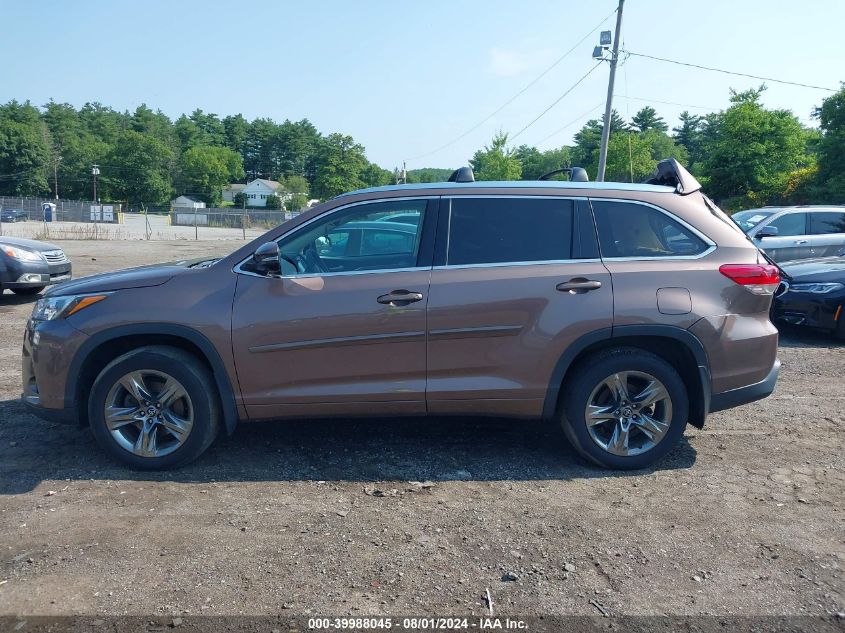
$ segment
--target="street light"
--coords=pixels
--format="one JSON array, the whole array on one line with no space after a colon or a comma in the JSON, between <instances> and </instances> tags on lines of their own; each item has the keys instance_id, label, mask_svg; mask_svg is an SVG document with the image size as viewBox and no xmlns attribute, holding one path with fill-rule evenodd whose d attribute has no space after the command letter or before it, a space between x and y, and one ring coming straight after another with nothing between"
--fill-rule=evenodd
<instances>
[{"instance_id":1,"label":"street light","mask_svg":"<svg viewBox=\"0 0 845 633\"><path fill-rule=\"evenodd\" d=\"M93 164L91 172L93 176L94 182L94 199L95 205L98 201L97 196L97 177L100 173L99 165Z\"/></svg>"}]
</instances>

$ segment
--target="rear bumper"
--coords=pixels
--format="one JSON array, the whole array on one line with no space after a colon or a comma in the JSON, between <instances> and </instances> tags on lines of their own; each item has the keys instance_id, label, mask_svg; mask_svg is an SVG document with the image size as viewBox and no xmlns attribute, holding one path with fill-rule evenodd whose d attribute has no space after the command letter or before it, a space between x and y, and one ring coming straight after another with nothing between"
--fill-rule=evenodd
<instances>
[{"instance_id":1,"label":"rear bumper","mask_svg":"<svg viewBox=\"0 0 845 633\"><path fill-rule=\"evenodd\" d=\"M766 398L774 391L779 374L780 365L780 361L776 359L774 364L768 375L760 382L716 394L711 395L709 410L711 413L732 408Z\"/></svg>"}]
</instances>

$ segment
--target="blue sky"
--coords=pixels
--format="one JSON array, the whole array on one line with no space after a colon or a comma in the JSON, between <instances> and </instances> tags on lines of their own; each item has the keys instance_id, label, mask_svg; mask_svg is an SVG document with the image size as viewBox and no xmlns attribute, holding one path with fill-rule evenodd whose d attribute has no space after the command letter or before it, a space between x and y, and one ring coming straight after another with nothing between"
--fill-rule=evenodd
<instances>
[{"instance_id":1,"label":"blue sky","mask_svg":"<svg viewBox=\"0 0 845 633\"><path fill-rule=\"evenodd\" d=\"M407 159L409 167L461 165L499 129L516 134L592 67L591 53L598 31L517 100L459 142L431 153L486 118L611 13L617 0L414 2L322 0L318 2L187 0L114 1L0 0L0 19L5 25L0 43L0 103L16 98L42 105L51 99L79 106L90 100L133 111L141 102L174 118L197 107L223 116L240 112L248 118L310 119L322 133L347 132L366 147L370 159L389 169ZM845 2L760 0L626 0L622 40L628 50L733 70L837 88L845 77L845 49L839 32L845 20ZM630 57L617 74L615 107L626 119L649 101L672 126L681 109L702 113L727 106L729 88L746 89L761 82ZM514 141L546 149L565 144L586 120L600 115L609 73L605 64ZM811 111L829 92L771 84L763 99L768 106L790 109L809 125ZM603 27L611 30L613 17Z\"/></svg>"}]
</instances>

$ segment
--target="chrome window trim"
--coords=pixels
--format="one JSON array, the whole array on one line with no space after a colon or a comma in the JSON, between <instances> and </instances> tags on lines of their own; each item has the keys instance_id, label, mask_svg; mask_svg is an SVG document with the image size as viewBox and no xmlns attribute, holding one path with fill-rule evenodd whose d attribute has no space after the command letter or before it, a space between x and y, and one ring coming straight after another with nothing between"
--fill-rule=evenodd
<instances>
[{"instance_id":1,"label":"chrome window trim","mask_svg":"<svg viewBox=\"0 0 845 633\"><path fill-rule=\"evenodd\" d=\"M270 277L249 271L243 270L242 266L251 259L253 255L249 255L233 267L232 271L237 274L262 278L291 279L297 278L365 274L372 274L390 272L405 272L415 270L430 270L431 266L383 269L363 271L350 271L322 273L307 273ZM299 231L317 221L337 212L362 205L386 202L398 202L416 200L422 200L426 201L440 199L440 195L424 195L422 196L390 197L386 198L374 198L355 202L335 207L324 212L272 240L278 243L282 239Z\"/></svg>"},{"instance_id":2,"label":"chrome window trim","mask_svg":"<svg viewBox=\"0 0 845 633\"><path fill-rule=\"evenodd\" d=\"M584 259L543 260L533 261L501 262L489 263L470 264L450 265L434 266L433 270L471 269L476 268L510 267L517 266L530 266L537 265L541 266L574 264L581 263L600 263L602 260L598 258L586 258Z\"/></svg>"},{"instance_id":3,"label":"chrome window trim","mask_svg":"<svg viewBox=\"0 0 845 633\"><path fill-rule=\"evenodd\" d=\"M618 198L588 197L587 201L618 202L645 206L656 210L687 229L704 242L708 247L699 254L691 255L645 256L602 257L603 261L615 262L620 261L668 261L701 259L709 255L717 249L718 245L706 235L683 219L667 210L646 201L632 200ZM601 250L601 244L599 239L599 250ZM598 226L595 227L600 230Z\"/></svg>"}]
</instances>

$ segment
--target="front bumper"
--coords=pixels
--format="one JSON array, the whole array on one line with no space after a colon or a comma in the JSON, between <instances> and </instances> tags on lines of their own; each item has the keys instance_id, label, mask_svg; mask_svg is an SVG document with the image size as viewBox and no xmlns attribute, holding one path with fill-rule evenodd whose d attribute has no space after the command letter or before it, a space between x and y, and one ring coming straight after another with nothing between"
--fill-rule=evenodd
<instances>
[{"instance_id":1,"label":"front bumper","mask_svg":"<svg viewBox=\"0 0 845 633\"><path fill-rule=\"evenodd\" d=\"M732 408L766 398L774 391L779 374L780 365L780 361L776 359L774 364L768 375L760 382L716 394L711 395L709 411L714 412Z\"/></svg>"},{"instance_id":2,"label":"front bumper","mask_svg":"<svg viewBox=\"0 0 845 633\"><path fill-rule=\"evenodd\" d=\"M25 262L6 257L5 269L0 277L0 286L11 289L16 288L44 287L72 279L72 264L68 261L57 264L51 264L44 262Z\"/></svg>"},{"instance_id":3,"label":"front bumper","mask_svg":"<svg viewBox=\"0 0 845 633\"><path fill-rule=\"evenodd\" d=\"M772 311L772 317L774 321L823 329L835 329L837 325L836 316L843 311L838 309L845 303L845 293L841 291L831 293L817 294L791 291L787 290L774 299Z\"/></svg>"},{"instance_id":4,"label":"front bumper","mask_svg":"<svg viewBox=\"0 0 845 633\"><path fill-rule=\"evenodd\" d=\"M79 421L75 399L66 393L67 373L76 352L88 337L72 326L64 318L52 321L28 321L24 337L21 360L22 394L21 399L31 413L49 421L74 423Z\"/></svg>"}]
</instances>

